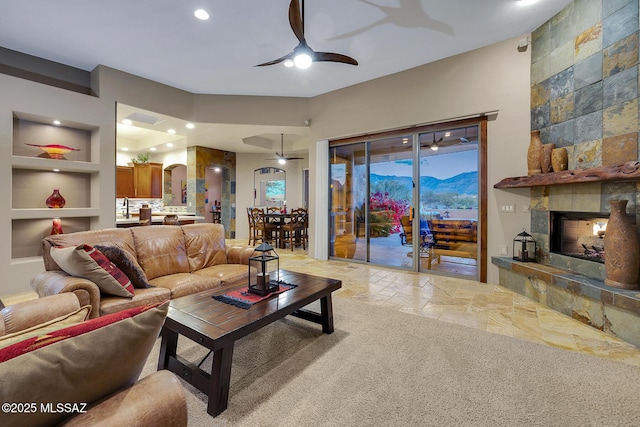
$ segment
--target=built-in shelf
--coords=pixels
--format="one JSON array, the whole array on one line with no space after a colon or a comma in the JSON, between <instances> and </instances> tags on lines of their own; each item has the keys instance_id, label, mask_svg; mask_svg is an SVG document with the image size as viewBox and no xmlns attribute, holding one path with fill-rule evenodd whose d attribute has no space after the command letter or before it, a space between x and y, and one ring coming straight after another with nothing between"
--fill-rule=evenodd
<instances>
[{"instance_id":1,"label":"built-in shelf","mask_svg":"<svg viewBox=\"0 0 640 427\"><path fill-rule=\"evenodd\" d=\"M594 182L617 181L640 180L640 161L631 161L616 165L563 171L526 176L506 178L494 185L494 188L504 189L505 188L521 188L543 186Z\"/></svg>"},{"instance_id":2,"label":"built-in shelf","mask_svg":"<svg viewBox=\"0 0 640 427\"><path fill-rule=\"evenodd\" d=\"M11 219L44 219L57 217L64 218L99 217L102 211L98 208L62 208L58 209L42 208L28 208L24 209L11 209Z\"/></svg>"},{"instance_id":3,"label":"built-in shelf","mask_svg":"<svg viewBox=\"0 0 640 427\"><path fill-rule=\"evenodd\" d=\"M66 172L89 173L98 173L100 170L100 164L86 162L50 159L34 157L18 156L12 156L12 167L15 169L20 169L50 171L54 169Z\"/></svg>"}]
</instances>

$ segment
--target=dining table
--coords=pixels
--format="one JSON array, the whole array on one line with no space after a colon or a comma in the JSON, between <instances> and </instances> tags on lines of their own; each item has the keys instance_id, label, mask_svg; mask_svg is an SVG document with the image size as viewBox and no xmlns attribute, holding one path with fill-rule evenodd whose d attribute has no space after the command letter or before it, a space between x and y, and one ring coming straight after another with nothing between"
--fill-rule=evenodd
<instances>
[{"instance_id":1,"label":"dining table","mask_svg":"<svg viewBox=\"0 0 640 427\"><path fill-rule=\"evenodd\" d=\"M291 211L287 212L273 212L265 213L265 220L277 226L277 244L278 248L283 249L286 247L286 243L284 233L282 226L291 221L292 216Z\"/></svg>"}]
</instances>

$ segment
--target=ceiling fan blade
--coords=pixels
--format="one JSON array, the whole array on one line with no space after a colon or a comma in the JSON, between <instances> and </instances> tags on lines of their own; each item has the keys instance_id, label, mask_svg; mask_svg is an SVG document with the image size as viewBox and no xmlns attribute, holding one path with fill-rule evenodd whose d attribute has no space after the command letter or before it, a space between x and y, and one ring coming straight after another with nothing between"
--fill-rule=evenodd
<instances>
[{"instance_id":1,"label":"ceiling fan blade","mask_svg":"<svg viewBox=\"0 0 640 427\"><path fill-rule=\"evenodd\" d=\"M277 64L289 59L293 58L295 52L291 52L286 55L275 60L260 64L255 65L256 67L263 66L268 66Z\"/></svg>"},{"instance_id":2,"label":"ceiling fan blade","mask_svg":"<svg viewBox=\"0 0 640 427\"><path fill-rule=\"evenodd\" d=\"M357 66L358 62L354 59L348 56L340 54L335 53L321 52L314 52L313 62L335 62L348 64Z\"/></svg>"},{"instance_id":3,"label":"ceiling fan blade","mask_svg":"<svg viewBox=\"0 0 640 427\"><path fill-rule=\"evenodd\" d=\"M299 2L298 0L292 0L290 4L289 11L289 20L291 28L297 38L300 42L304 42L304 18L301 12ZM302 0L303 2L302 10L304 10L304 0Z\"/></svg>"}]
</instances>

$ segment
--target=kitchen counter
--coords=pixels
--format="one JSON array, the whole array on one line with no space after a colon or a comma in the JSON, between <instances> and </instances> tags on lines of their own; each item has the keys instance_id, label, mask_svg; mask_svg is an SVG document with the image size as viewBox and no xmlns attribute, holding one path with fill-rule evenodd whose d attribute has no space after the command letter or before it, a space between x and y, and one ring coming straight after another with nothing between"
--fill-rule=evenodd
<instances>
[{"instance_id":1,"label":"kitchen counter","mask_svg":"<svg viewBox=\"0 0 640 427\"><path fill-rule=\"evenodd\" d=\"M178 220L181 225L193 223L204 222L205 217L201 216L197 216L194 214L188 214L184 215L178 215ZM128 219L123 217L116 217L116 227L131 227L139 225L139 218L136 216ZM154 214L151 221L153 225L159 225L163 224L164 218L165 215L156 215Z\"/></svg>"}]
</instances>

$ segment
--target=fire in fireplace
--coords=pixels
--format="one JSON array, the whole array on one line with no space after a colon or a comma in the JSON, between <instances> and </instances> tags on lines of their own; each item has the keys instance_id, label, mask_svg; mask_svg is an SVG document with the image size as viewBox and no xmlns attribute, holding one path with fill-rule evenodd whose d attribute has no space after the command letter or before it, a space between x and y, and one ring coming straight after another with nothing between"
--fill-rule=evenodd
<instances>
[{"instance_id":1,"label":"fire in fireplace","mask_svg":"<svg viewBox=\"0 0 640 427\"><path fill-rule=\"evenodd\" d=\"M551 212L550 225L550 238L551 252L567 256L603 263L605 254L604 241L609 215L608 213L568 212L563 212L556 211Z\"/></svg>"}]
</instances>

